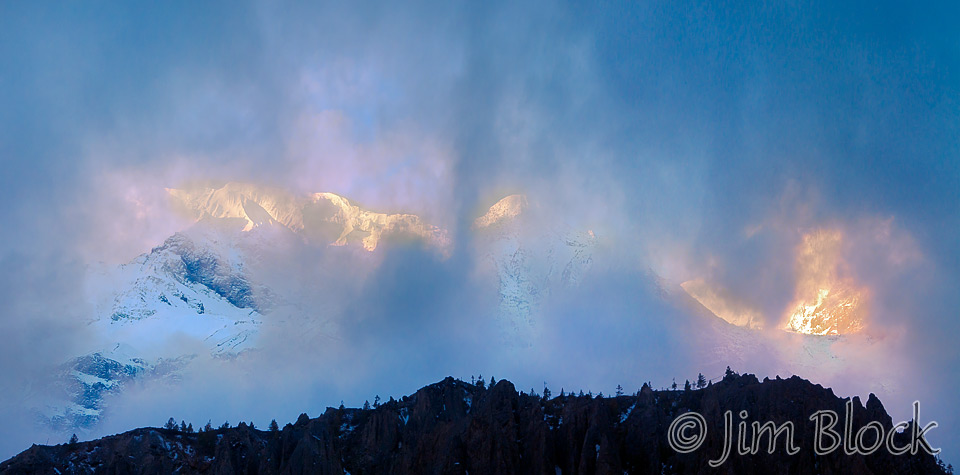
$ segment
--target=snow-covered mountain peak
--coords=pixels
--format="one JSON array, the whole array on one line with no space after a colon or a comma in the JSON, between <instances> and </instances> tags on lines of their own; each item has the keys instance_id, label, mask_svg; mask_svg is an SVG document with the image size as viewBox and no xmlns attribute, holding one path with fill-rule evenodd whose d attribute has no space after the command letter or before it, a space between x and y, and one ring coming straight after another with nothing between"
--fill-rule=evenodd
<instances>
[{"instance_id":1,"label":"snow-covered mountain peak","mask_svg":"<svg viewBox=\"0 0 960 475\"><path fill-rule=\"evenodd\" d=\"M512 194L503 198L489 208L485 214L474 221L474 228L479 229L487 228L510 220L522 214L528 205L526 196L521 194Z\"/></svg>"},{"instance_id":2,"label":"snow-covered mountain peak","mask_svg":"<svg viewBox=\"0 0 960 475\"><path fill-rule=\"evenodd\" d=\"M497 318L502 329L505 341L522 347L533 345L540 333L538 321L543 302L554 290L578 285L584 274L591 266L597 238L591 230L572 228L566 224L526 212L532 208L526 195L514 194L505 197L489 208L485 214L474 221L474 228L477 232L476 249L492 267L499 282L499 302Z\"/></svg>"},{"instance_id":3,"label":"snow-covered mountain peak","mask_svg":"<svg viewBox=\"0 0 960 475\"><path fill-rule=\"evenodd\" d=\"M183 204L198 220L207 217L218 219L238 219L243 221L243 232L262 226L279 225L298 233L310 241L339 246L357 244L367 251L374 251L385 237L391 236L424 241L447 256L450 246L450 240L445 229L426 223L417 215L403 213L393 214L370 211L353 204L345 197L329 192L322 192L305 195L297 195L281 190L240 183L229 183L219 188L204 187L185 189L168 189L169 193Z\"/></svg>"},{"instance_id":4,"label":"snow-covered mountain peak","mask_svg":"<svg viewBox=\"0 0 960 475\"><path fill-rule=\"evenodd\" d=\"M441 228L426 223L417 215L401 213L395 214L372 212L353 204L346 198L328 191L312 194L312 202L303 208L303 219L307 226L304 231L310 234L327 231L334 225L340 232L330 244L340 246L358 242L366 251L374 251L383 237L390 235L415 239L420 239L447 254L451 244L447 231Z\"/></svg>"},{"instance_id":5,"label":"snow-covered mountain peak","mask_svg":"<svg viewBox=\"0 0 960 475\"><path fill-rule=\"evenodd\" d=\"M172 196L182 202L190 212L194 213L196 219L208 216L215 218L239 218L246 221L245 231L266 224L277 223L295 230L303 229L301 208L302 204L300 200L282 190L259 187L253 185L237 183L228 183L221 188L198 187L183 189L166 189Z\"/></svg>"}]
</instances>

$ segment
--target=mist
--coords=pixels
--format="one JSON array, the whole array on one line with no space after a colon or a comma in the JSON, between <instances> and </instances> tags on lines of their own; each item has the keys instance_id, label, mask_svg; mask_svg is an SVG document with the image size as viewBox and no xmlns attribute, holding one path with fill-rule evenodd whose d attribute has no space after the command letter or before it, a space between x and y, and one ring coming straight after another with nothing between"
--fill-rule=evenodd
<instances>
[{"instance_id":1,"label":"mist","mask_svg":"<svg viewBox=\"0 0 960 475\"><path fill-rule=\"evenodd\" d=\"M454 248L447 258L416 244L388 243L374 251L309 245L282 235L252 270L253 278L281 294L255 349L225 361L198 354L180 381L147 381L109 402L110 416L87 438L165 422L171 416L194 423L293 421L303 411L314 417L326 407L402 396L448 375L508 378L521 389L611 392L619 384L632 393L648 380L657 388L733 369L771 377L798 374L848 397L876 392L896 421L908 417L909 402L921 400L924 416L941 422L931 439L950 461L960 452L960 420L952 405L958 387L960 282L960 57L954 39L957 5L933 3L904 12L894 4L723 6L683 2L625 3L598 9L555 2L418 4L280 5L253 2L227 5L169 4L164 7L6 4L0 6L0 182L1 325L9 336L0 351L5 418L0 455L12 455L34 443L63 443L18 412L24 401L45 394L45 376L90 345L87 322L97 316L83 294L92 266L120 266L195 223L175 210L165 189L199 181L256 183L302 194L329 190L376 211L413 213L450 232ZM515 192L531 201L530 246L551 230L593 231L597 238L592 263L576 287L548 282L536 316L537 338L527 346L506 344L496 321L499 287L472 223L497 200ZM842 234L839 272L867 291L864 335L836 340L815 340L781 331L797 294L797 250L806 234L822 229ZM698 278L762 317L762 331L730 330L683 291L679 284ZM170 352L191 352L196 342L183 341Z\"/></svg>"}]
</instances>

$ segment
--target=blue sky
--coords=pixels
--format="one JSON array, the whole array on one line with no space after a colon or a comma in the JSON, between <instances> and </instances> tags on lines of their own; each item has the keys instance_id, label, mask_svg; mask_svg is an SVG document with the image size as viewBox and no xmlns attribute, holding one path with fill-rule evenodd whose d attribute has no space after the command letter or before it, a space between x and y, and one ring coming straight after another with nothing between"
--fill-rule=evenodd
<instances>
[{"instance_id":1,"label":"blue sky","mask_svg":"<svg viewBox=\"0 0 960 475\"><path fill-rule=\"evenodd\" d=\"M872 290L875 326L900 336L916 394L942 418L943 446L958 454L960 420L951 406L960 380L960 355L954 342L960 331L960 44L956 31L960 9L956 2L776 2L758 5L729 2L630 2L596 5L543 2L449 2L404 4L371 1L336 4L170 2L159 4L5 2L0 7L0 220L0 258L4 271L0 320L17 339L0 351L4 361L34 361L10 371L28 373L68 357L84 264L129 259L162 241L175 228L156 211L158 190L192 179L253 181L295 190L340 192L373 208L416 212L451 229L464 250L474 213L506 193L527 192L557 221L604 230L621 266L603 271L592 288L570 297L567 307L602 313L601 328L641 338L662 325L625 319L631 308L663 311L647 296L622 286L650 270L674 282L706 277L776 319L793 295L793 252L806 231L821 228L841 229L852 246L846 259L853 275ZM470 300L469 257L428 265L420 281L401 277L418 257L400 253L387 259L387 272L376 283L381 300L361 308L377 318L399 312L402 321L427 325ZM388 355L404 354L422 366L398 372L387 364L381 371L400 375L387 385L399 395L460 368L455 364L424 370L435 354L411 352L387 330L355 328L359 341ZM689 371L702 363L680 346L666 344L634 356L678 360L661 374L632 378L669 380L672 371ZM556 337L568 345L579 331L586 345L604 345L604 334L566 313L557 318ZM657 365L624 366L622 354L597 347L589 361L611 368L608 382ZM437 343L430 351L479 366L452 343ZM538 363L539 371L569 379L557 354ZM457 333L456 321L435 331ZM610 295L601 306L590 300L597 294ZM537 382L534 370L516 375Z\"/></svg>"}]
</instances>

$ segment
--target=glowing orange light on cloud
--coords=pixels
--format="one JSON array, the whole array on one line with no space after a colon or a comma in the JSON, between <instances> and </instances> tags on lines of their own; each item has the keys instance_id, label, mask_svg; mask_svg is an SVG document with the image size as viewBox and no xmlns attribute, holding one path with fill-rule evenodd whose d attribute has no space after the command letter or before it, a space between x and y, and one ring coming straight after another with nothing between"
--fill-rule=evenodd
<instances>
[{"instance_id":1,"label":"glowing orange light on cloud","mask_svg":"<svg viewBox=\"0 0 960 475\"><path fill-rule=\"evenodd\" d=\"M819 229L804 235L802 243L797 247L796 262L796 282L795 299L788 308L786 328L794 332L817 335L838 335L858 332L864 328L865 302L868 290L855 284L846 274L846 264L842 257L843 233L838 230Z\"/></svg>"}]
</instances>

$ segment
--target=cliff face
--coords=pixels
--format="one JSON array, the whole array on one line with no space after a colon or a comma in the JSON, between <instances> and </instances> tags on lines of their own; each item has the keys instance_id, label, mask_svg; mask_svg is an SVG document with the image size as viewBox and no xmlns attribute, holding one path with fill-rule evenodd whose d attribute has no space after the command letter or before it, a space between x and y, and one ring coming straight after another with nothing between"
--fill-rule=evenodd
<instances>
[{"instance_id":1,"label":"cliff face","mask_svg":"<svg viewBox=\"0 0 960 475\"><path fill-rule=\"evenodd\" d=\"M602 398L563 396L544 401L541 397L519 394L509 381L501 381L487 389L450 378L370 410L329 408L314 420L304 415L278 432L261 431L244 426L195 434L148 427L76 445L34 446L0 465L0 474L29 473L178 473L253 474L469 473L474 474L513 473L550 474L599 473L850 474L943 473L933 456L925 454L893 456L882 448L870 456L844 454L842 448L822 457L814 454L812 414L827 408L841 415L837 427L842 434L845 401L831 391L797 377L760 382L752 375L732 376L703 390L653 391L645 388L635 395ZM740 422L739 411L748 410L750 421L794 422L796 432L793 438L800 453L788 456L781 438L774 455L765 453L767 438L760 439L760 454L741 456L734 452L719 469L709 468L708 460L719 458L724 443L723 412L734 410L734 424ZM668 446L667 429L676 416L691 410L704 414L709 432L700 450L681 455ZM871 395L865 407L854 397L853 431L870 421L877 421L888 431L893 423L880 402ZM897 438L898 445L908 444L909 429Z\"/></svg>"}]
</instances>

